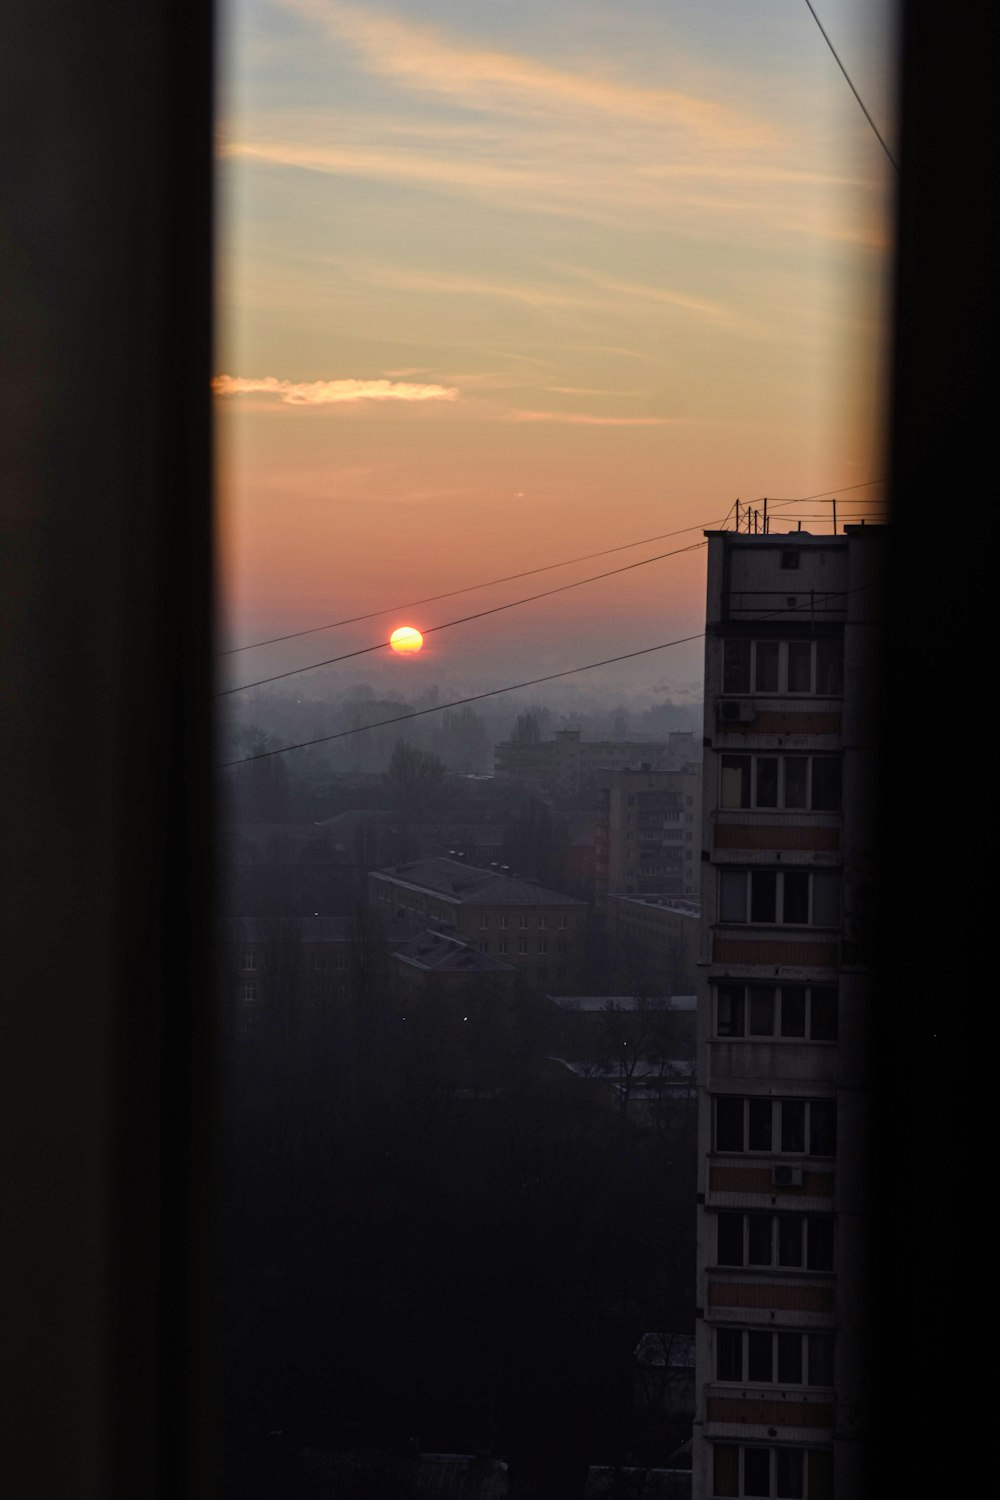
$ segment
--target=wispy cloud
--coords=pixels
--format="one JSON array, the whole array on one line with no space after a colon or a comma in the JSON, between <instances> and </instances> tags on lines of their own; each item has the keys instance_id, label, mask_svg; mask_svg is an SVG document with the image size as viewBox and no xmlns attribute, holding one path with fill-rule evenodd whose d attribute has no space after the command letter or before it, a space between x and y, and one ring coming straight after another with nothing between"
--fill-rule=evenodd
<instances>
[{"instance_id":1,"label":"wispy cloud","mask_svg":"<svg viewBox=\"0 0 1000 1500\"><path fill-rule=\"evenodd\" d=\"M731 238L735 219L751 239L783 232L872 243L871 225L858 221L859 209L873 183L809 170L785 158L806 148L746 136L727 146L684 130L669 138L648 122L577 115L534 123L493 113L481 126L465 130L459 122L438 120L407 127L383 113L372 119L342 110L275 111L222 130L219 156L334 176L373 180L485 203L491 208L581 221L618 229L626 213L636 229L687 235ZM833 195L854 205L833 234L830 214L815 211Z\"/></svg>"},{"instance_id":2,"label":"wispy cloud","mask_svg":"<svg viewBox=\"0 0 1000 1500\"><path fill-rule=\"evenodd\" d=\"M217 396L231 396L260 393L273 396L286 404L315 406L373 401L425 402L430 401L453 401L458 399L458 389L434 384L415 384L384 379L370 380L342 379L325 381L295 382L274 377L248 378L224 374L213 378L212 387Z\"/></svg>"},{"instance_id":3,"label":"wispy cloud","mask_svg":"<svg viewBox=\"0 0 1000 1500\"><path fill-rule=\"evenodd\" d=\"M684 294L666 287L638 283L619 277L611 276L577 266L560 265L557 269L620 300L624 296L680 309L722 323L730 321L731 316L725 307L717 302Z\"/></svg>"},{"instance_id":4,"label":"wispy cloud","mask_svg":"<svg viewBox=\"0 0 1000 1500\"><path fill-rule=\"evenodd\" d=\"M506 420L529 423L553 423L580 426L615 427L653 427L688 424L692 419L685 417L650 417L606 416L569 412L552 412L514 409L506 414Z\"/></svg>"},{"instance_id":5,"label":"wispy cloud","mask_svg":"<svg viewBox=\"0 0 1000 1500\"><path fill-rule=\"evenodd\" d=\"M681 90L650 87L558 67L532 57L478 45L437 29L364 7L327 0L283 0L287 8L324 26L339 45L346 40L369 71L394 80L399 84L474 111L498 111L536 118L574 112L648 123L692 133L707 140L746 149L775 139L772 125L723 102Z\"/></svg>"}]
</instances>

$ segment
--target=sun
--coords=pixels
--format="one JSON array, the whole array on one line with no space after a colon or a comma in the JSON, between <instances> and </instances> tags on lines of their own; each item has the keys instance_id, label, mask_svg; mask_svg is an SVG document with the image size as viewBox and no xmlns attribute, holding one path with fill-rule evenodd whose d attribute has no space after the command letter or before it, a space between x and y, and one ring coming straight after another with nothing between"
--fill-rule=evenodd
<instances>
[{"instance_id":1,"label":"sun","mask_svg":"<svg viewBox=\"0 0 1000 1500\"><path fill-rule=\"evenodd\" d=\"M404 655L411 655L420 651L423 646L423 637L420 631L410 626L401 626L394 630L390 636L389 643L394 652Z\"/></svg>"}]
</instances>

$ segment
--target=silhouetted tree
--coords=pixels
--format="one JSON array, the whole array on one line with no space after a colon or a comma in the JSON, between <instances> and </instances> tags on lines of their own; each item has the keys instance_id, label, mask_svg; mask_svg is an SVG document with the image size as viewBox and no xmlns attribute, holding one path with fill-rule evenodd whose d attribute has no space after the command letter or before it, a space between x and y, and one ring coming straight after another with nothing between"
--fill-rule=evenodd
<instances>
[{"instance_id":1,"label":"silhouetted tree","mask_svg":"<svg viewBox=\"0 0 1000 1500\"><path fill-rule=\"evenodd\" d=\"M531 710L517 715L511 737L511 741L515 743L539 743L542 738L541 725L537 714Z\"/></svg>"},{"instance_id":2,"label":"silhouetted tree","mask_svg":"<svg viewBox=\"0 0 1000 1500\"><path fill-rule=\"evenodd\" d=\"M566 879L568 862L569 842L565 822L544 805L532 799L526 801L508 826L502 845L502 861L518 873L536 878L545 885L561 889Z\"/></svg>"},{"instance_id":3,"label":"silhouetted tree","mask_svg":"<svg viewBox=\"0 0 1000 1500\"><path fill-rule=\"evenodd\" d=\"M404 740L398 740L391 757L386 775L393 799L402 812L421 813L441 794L447 774L446 767L438 755L420 749Z\"/></svg>"}]
</instances>

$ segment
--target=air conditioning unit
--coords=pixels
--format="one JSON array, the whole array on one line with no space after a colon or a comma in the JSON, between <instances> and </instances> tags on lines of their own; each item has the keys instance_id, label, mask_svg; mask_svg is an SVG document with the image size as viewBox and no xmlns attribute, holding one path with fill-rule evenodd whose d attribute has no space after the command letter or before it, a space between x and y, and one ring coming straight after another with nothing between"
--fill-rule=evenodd
<instances>
[{"instance_id":1,"label":"air conditioning unit","mask_svg":"<svg viewBox=\"0 0 1000 1500\"><path fill-rule=\"evenodd\" d=\"M772 1168L772 1183L774 1187L791 1188L800 1188L803 1184L803 1169L799 1166L777 1165Z\"/></svg>"},{"instance_id":2,"label":"air conditioning unit","mask_svg":"<svg viewBox=\"0 0 1000 1500\"><path fill-rule=\"evenodd\" d=\"M752 703L745 700L727 700L719 703L719 718L724 723L748 723L753 721L755 717L755 711Z\"/></svg>"}]
</instances>

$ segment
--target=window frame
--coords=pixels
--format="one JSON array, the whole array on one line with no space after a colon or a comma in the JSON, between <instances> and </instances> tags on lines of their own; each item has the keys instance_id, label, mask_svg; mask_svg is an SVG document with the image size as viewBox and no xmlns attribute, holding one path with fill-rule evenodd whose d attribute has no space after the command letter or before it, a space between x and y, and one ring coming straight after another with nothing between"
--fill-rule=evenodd
<instances>
[{"instance_id":1,"label":"window frame","mask_svg":"<svg viewBox=\"0 0 1000 1500\"><path fill-rule=\"evenodd\" d=\"M748 1209L723 1209L716 1214L716 1255L714 1264L719 1269L798 1271L827 1275L834 1274L836 1262L836 1234L834 1216L830 1214ZM769 1220L770 1259L766 1260L751 1259L751 1220ZM781 1225L794 1224L799 1228L799 1261L782 1260ZM724 1221L729 1221L730 1229L735 1228L731 1221L739 1219L740 1259L723 1259L722 1242ZM826 1246L812 1243L828 1233L829 1240L829 1264L820 1265L809 1264ZM825 1227L814 1234L814 1227L821 1224Z\"/></svg>"},{"instance_id":2,"label":"window frame","mask_svg":"<svg viewBox=\"0 0 1000 1500\"><path fill-rule=\"evenodd\" d=\"M840 930L839 920L842 872L839 866L817 869L811 866L797 865L780 866L760 864L752 866L718 865L717 906L717 925L762 928L788 927L800 929ZM816 880L834 876L837 881L838 920L834 922L819 922L815 920L816 900ZM805 876L808 884L808 914L806 921L793 921L786 917L786 877ZM724 915L724 886L728 881L731 895L737 876L742 876L744 881L743 918ZM774 918L754 917L754 900L757 893L762 904L766 898L765 877L775 881ZM759 884L759 892L755 893L755 882Z\"/></svg>"},{"instance_id":3,"label":"window frame","mask_svg":"<svg viewBox=\"0 0 1000 1500\"><path fill-rule=\"evenodd\" d=\"M778 1444L750 1441L740 1442L728 1439L720 1441L710 1440L712 1452L711 1494L714 1500L830 1500L833 1495L833 1471L834 1455L832 1447L800 1444ZM748 1487L745 1458L747 1450L769 1454L767 1497ZM797 1494L790 1494L785 1486L779 1487L778 1465L779 1455L802 1454L802 1478ZM735 1455L734 1487L722 1476L719 1458L724 1453ZM821 1463L826 1472L821 1474Z\"/></svg>"},{"instance_id":4,"label":"window frame","mask_svg":"<svg viewBox=\"0 0 1000 1500\"><path fill-rule=\"evenodd\" d=\"M840 814L842 810L843 788L843 758L840 753L785 750L763 750L759 751L723 751L719 753L718 794L718 812L760 811L765 812L798 812ZM815 762L834 762L838 767L836 806L815 807ZM806 760L806 795L804 805L789 805L787 795L787 763L792 760ZM726 762L748 762L746 781L749 790L746 802L726 801L726 772L741 769L732 765L726 766ZM772 759L777 761L776 798L775 803L761 802L759 795L759 763Z\"/></svg>"},{"instance_id":5,"label":"window frame","mask_svg":"<svg viewBox=\"0 0 1000 1500\"><path fill-rule=\"evenodd\" d=\"M769 1095L751 1095L718 1093L712 1095L712 1154L726 1156L752 1156L761 1158L790 1157L800 1161L804 1159L837 1160L837 1106L835 1098L812 1096L786 1096L775 1098ZM720 1146L718 1142L719 1128L718 1117L720 1101L740 1101L743 1107L740 1134L741 1146ZM814 1135L817 1129L813 1111L816 1105L830 1107L832 1124L831 1135L833 1149L829 1152L814 1150ZM786 1112L785 1106L803 1106L803 1150L794 1149L784 1144L794 1127L794 1114ZM764 1111L760 1108L752 1109L753 1105L761 1106L770 1103L769 1145L754 1146L750 1143L760 1134Z\"/></svg>"},{"instance_id":6,"label":"window frame","mask_svg":"<svg viewBox=\"0 0 1000 1500\"><path fill-rule=\"evenodd\" d=\"M713 985L713 1040L790 1044L807 1042L823 1045L836 1044L839 1034L839 990L837 984L819 983L784 983L760 984L749 981L715 981ZM804 1034L800 1036L783 1032L785 991L791 992L804 991L805 1005ZM771 991L773 996L771 1033L752 1030L753 991ZM723 991L742 992L737 1003L740 1007L739 1030L724 1032L721 1028L720 1007ZM820 996L832 995L833 1011L832 1035L818 1037L814 1036L816 1003Z\"/></svg>"},{"instance_id":7,"label":"window frame","mask_svg":"<svg viewBox=\"0 0 1000 1500\"><path fill-rule=\"evenodd\" d=\"M740 697L843 698L843 635L824 635L816 637L799 635L783 637L730 635L722 637L721 697ZM839 644L839 686L834 690L820 690L821 644L832 640ZM809 646L809 686L806 690L789 688L789 659L791 646ZM758 647L777 648L776 687L758 686L758 678L763 676L766 655L758 652ZM743 681L742 662L727 663L727 653L738 642L741 648L748 645L746 686L731 687L726 684L738 676ZM727 676L727 671L731 666L732 674Z\"/></svg>"},{"instance_id":8,"label":"window frame","mask_svg":"<svg viewBox=\"0 0 1000 1500\"><path fill-rule=\"evenodd\" d=\"M817 1329L773 1328L769 1326L753 1327L722 1325L713 1328L713 1383L737 1386L774 1387L802 1389L833 1389L833 1382L820 1382L812 1378L812 1362L828 1363L832 1374L835 1355L835 1332L831 1329ZM739 1336L741 1348L741 1374L738 1378L719 1375L720 1334ZM801 1375L799 1380L779 1377L783 1350L793 1349L792 1339L799 1339L798 1355ZM770 1359L771 1379L752 1378L750 1374L752 1359L756 1358L764 1339L770 1340ZM819 1347L826 1347L827 1355L819 1356Z\"/></svg>"}]
</instances>

